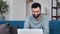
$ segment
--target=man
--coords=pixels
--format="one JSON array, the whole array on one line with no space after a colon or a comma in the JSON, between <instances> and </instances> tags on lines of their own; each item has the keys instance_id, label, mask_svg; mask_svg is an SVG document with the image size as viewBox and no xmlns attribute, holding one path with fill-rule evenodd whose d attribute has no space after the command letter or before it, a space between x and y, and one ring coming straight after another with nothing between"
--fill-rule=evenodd
<instances>
[{"instance_id":1,"label":"man","mask_svg":"<svg viewBox=\"0 0 60 34\"><path fill-rule=\"evenodd\" d=\"M26 29L43 29L43 31L44 33L42 34L49 34L49 23L47 18L46 17L46 16L41 15L41 5L39 3L35 2L36 3L33 3L31 7L32 11L32 15L26 18L28 19L25 20L24 27Z\"/></svg>"}]
</instances>

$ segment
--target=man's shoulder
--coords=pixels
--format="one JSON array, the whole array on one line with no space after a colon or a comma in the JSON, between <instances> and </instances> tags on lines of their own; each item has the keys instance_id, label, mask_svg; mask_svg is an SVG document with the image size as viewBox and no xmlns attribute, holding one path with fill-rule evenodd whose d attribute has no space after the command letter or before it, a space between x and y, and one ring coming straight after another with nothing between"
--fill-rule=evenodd
<instances>
[{"instance_id":1,"label":"man's shoulder","mask_svg":"<svg viewBox=\"0 0 60 34\"><path fill-rule=\"evenodd\" d=\"M42 15L41 16L45 18L48 16Z\"/></svg>"},{"instance_id":2,"label":"man's shoulder","mask_svg":"<svg viewBox=\"0 0 60 34\"><path fill-rule=\"evenodd\" d=\"M42 18L42 19L44 22L44 24L49 23L49 21L47 17L47 16L43 15Z\"/></svg>"},{"instance_id":3,"label":"man's shoulder","mask_svg":"<svg viewBox=\"0 0 60 34\"><path fill-rule=\"evenodd\" d=\"M44 19L47 19L48 20L47 16L44 15L40 16Z\"/></svg>"}]
</instances>

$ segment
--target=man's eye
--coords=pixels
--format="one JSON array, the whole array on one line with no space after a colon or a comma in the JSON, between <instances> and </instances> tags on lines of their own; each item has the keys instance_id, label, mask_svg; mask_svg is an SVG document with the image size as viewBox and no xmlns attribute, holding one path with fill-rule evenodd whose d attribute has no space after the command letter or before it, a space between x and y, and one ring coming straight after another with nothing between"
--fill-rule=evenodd
<instances>
[{"instance_id":1,"label":"man's eye","mask_svg":"<svg viewBox=\"0 0 60 34\"><path fill-rule=\"evenodd\" d=\"M35 12L34 10L33 12Z\"/></svg>"},{"instance_id":2,"label":"man's eye","mask_svg":"<svg viewBox=\"0 0 60 34\"><path fill-rule=\"evenodd\" d=\"M39 12L38 10L37 12Z\"/></svg>"}]
</instances>

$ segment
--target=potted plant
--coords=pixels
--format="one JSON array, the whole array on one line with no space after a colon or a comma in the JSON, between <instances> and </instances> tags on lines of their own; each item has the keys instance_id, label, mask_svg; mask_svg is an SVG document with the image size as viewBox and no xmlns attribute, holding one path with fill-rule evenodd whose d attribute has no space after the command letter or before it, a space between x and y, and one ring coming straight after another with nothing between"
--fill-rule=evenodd
<instances>
[{"instance_id":1,"label":"potted plant","mask_svg":"<svg viewBox=\"0 0 60 34\"><path fill-rule=\"evenodd\" d=\"M3 16L3 21L5 17L4 14L8 12L9 5L6 3L7 1L0 0L0 14L2 18Z\"/></svg>"}]
</instances>

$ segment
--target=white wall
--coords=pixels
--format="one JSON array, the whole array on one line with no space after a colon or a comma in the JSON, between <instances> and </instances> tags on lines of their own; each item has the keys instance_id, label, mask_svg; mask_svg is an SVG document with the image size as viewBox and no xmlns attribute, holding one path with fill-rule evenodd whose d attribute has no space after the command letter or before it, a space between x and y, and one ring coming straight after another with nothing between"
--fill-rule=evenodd
<instances>
[{"instance_id":1,"label":"white wall","mask_svg":"<svg viewBox=\"0 0 60 34\"><path fill-rule=\"evenodd\" d=\"M24 0L5 0L3 1L7 1L7 3L9 6L9 12L5 14L5 20L25 20L26 16L26 1Z\"/></svg>"},{"instance_id":2,"label":"white wall","mask_svg":"<svg viewBox=\"0 0 60 34\"><path fill-rule=\"evenodd\" d=\"M13 0L13 20L25 20L26 16L26 0Z\"/></svg>"}]
</instances>

